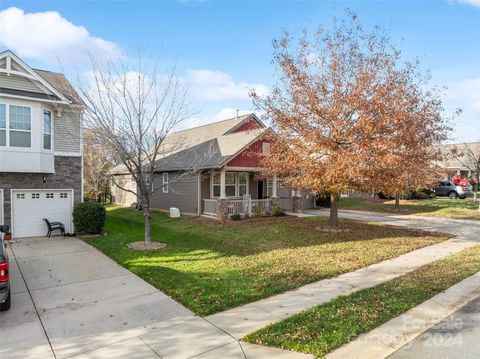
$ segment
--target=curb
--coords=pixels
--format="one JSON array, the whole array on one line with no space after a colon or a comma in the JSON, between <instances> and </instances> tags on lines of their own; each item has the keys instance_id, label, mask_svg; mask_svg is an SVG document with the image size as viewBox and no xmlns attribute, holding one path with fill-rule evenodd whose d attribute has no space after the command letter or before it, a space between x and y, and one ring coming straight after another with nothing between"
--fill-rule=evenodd
<instances>
[{"instance_id":1,"label":"curb","mask_svg":"<svg viewBox=\"0 0 480 359\"><path fill-rule=\"evenodd\" d=\"M480 272L477 273L452 286L445 291L438 294L399 316L394 318L369 332L359 336L352 341L327 355L325 357L329 359L343 359L356 357L364 359L385 358L401 348L426 331L480 295Z\"/></svg>"}]
</instances>

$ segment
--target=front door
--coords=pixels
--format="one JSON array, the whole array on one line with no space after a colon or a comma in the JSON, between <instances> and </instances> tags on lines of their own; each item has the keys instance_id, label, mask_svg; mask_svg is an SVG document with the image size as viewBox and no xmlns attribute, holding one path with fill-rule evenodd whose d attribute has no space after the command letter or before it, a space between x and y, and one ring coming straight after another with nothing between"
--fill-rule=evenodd
<instances>
[{"instance_id":1,"label":"front door","mask_svg":"<svg viewBox=\"0 0 480 359\"><path fill-rule=\"evenodd\" d=\"M264 181L262 180L258 180L257 183L257 191L258 199L264 199Z\"/></svg>"}]
</instances>

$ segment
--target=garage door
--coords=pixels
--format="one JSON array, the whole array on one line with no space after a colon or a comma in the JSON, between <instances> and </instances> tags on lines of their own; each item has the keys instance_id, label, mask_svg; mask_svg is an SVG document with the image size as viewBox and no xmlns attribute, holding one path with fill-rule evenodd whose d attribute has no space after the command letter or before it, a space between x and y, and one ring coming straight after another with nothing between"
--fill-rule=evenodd
<instances>
[{"instance_id":1,"label":"garage door","mask_svg":"<svg viewBox=\"0 0 480 359\"><path fill-rule=\"evenodd\" d=\"M14 190L12 193L12 233L15 238L38 236L44 236L47 232L46 224L43 222L43 218L47 218L50 222L57 221L63 223L67 233L72 232L72 214L73 194L73 190Z\"/></svg>"}]
</instances>

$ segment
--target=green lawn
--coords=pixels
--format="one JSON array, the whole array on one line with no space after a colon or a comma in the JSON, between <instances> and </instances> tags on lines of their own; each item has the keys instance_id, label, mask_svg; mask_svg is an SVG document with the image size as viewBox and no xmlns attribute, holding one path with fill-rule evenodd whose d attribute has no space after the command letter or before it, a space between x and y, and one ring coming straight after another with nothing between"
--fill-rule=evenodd
<instances>
[{"instance_id":1,"label":"green lawn","mask_svg":"<svg viewBox=\"0 0 480 359\"><path fill-rule=\"evenodd\" d=\"M372 288L359 291L347 296L340 297L322 305L305 311L280 322L273 324L250 335L243 339L248 342L313 354L317 357L322 357L329 352L345 344L354 337L371 330L414 307L467 277L480 271L480 246L475 246L460 253L432 263L408 274Z\"/></svg>"},{"instance_id":2,"label":"green lawn","mask_svg":"<svg viewBox=\"0 0 480 359\"><path fill-rule=\"evenodd\" d=\"M425 200L401 200L401 213L425 216L480 220L479 204L470 199L460 199L454 200L446 198L436 198ZM384 212L398 213L394 208L394 200L365 199L361 198L341 198L339 205L339 209L358 210Z\"/></svg>"},{"instance_id":3,"label":"green lawn","mask_svg":"<svg viewBox=\"0 0 480 359\"><path fill-rule=\"evenodd\" d=\"M153 212L152 240L168 243L167 250L155 252L141 252L128 249L127 243L143 239L143 217L142 212L124 208L108 207L106 226L107 237L85 238L85 240L124 266L200 315L207 315L289 290L316 281L360 268L447 239L445 236L400 228L349 221L340 221L345 231L338 233L325 232L326 218L303 218L289 217L260 219L256 222L240 221L223 224L206 218L173 219L162 213Z\"/></svg>"}]
</instances>

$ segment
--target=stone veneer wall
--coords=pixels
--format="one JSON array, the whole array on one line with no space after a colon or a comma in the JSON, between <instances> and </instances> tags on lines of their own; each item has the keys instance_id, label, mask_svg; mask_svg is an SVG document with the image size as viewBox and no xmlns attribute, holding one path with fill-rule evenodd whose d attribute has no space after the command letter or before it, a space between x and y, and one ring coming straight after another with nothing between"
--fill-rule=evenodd
<instances>
[{"instance_id":1,"label":"stone veneer wall","mask_svg":"<svg viewBox=\"0 0 480 359\"><path fill-rule=\"evenodd\" d=\"M29 173L10 173L4 172L0 173L0 189L3 189L4 197L4 209L3 207L5 225L11 225L11 210L10 189L74 189L74 204L82 202L81 196L82 190L82 178L81 174L82 168L82 157L78 156L74 157L55 156L55 174ZM46 183L42 183L44 175L46 178Z\"/></svg>"}]
</instances>

